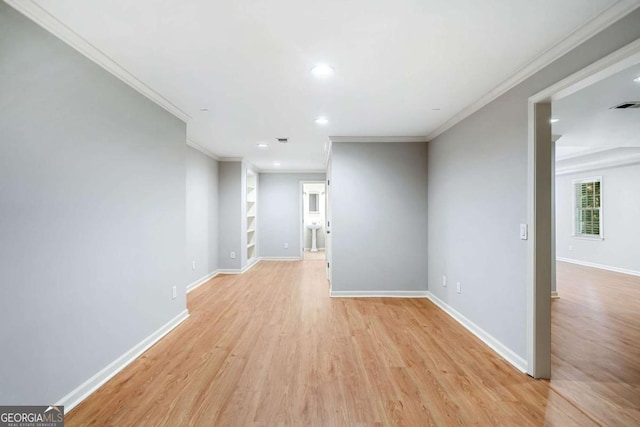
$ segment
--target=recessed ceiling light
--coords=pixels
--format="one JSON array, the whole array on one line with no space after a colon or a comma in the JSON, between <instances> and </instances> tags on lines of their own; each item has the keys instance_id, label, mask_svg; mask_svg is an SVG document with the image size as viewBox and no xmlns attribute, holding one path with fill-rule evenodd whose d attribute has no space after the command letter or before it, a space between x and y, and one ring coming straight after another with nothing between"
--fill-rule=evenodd
<instances>
[{"instance_id":1,"label":"recessed ceiling light","mask_svg":"<svg viewBox=\"0 0 640 427\"><path fill-rule=\"evenodd\" d=\"M560 119L558 118L552 118L550 119L550 123L553 123L551 124L559 122Z\"/></svg>"},{"instance_id":2,"label":"recessed ceiling light","mask_svg":"<svg viewBox=\"0 0 640 427\"><path fill-rule=\"evenodd\" d=\"M274 162L274 166L279 167L280 166L280 162L276 162L278 161Z\"/></svg>"},{"instance_id":3,"label":"recessed ceiling light","mask_svg":"<svg viewBox=\"0 0 640 427\"><path fill-rule=\"evenodd\" d=\"M258 148L263 149L267 148L268 146L268 144L264 143L258 143L257 146Z\"/></svg>"},{"instance_id":4,"label":"recessed ceiling light","mask_svg":"<svg viewBox=\"0 0 640 427\"><path fill-rule=\"evenodd\" d=\"M329 120L325 117L318 117L315 121L316 124L321 125L325 125L329 123Z\"/></svg>"},{"instance_id":5,"label":"recessed ceiling light","mask_svg":"<svg viewBox=\"0 0 640 427\"><path fill-rule=\"evenodd\" d=\"M318 64L311 69L311 72L315 77L320 78L327 78L331 77L335 73L335 69L332 67L328 65L324 64Z\"/></svg>"},{"instance_id":6,"label":"recessed ceiling light","mask_svg":"<svg viewBox=\"0 0 640 427\"><path fill-rule=\"evenodd\" d=\"M640 83L640 76L636 77L633 81L637 83Z\"/></svg>"}]
</instances>

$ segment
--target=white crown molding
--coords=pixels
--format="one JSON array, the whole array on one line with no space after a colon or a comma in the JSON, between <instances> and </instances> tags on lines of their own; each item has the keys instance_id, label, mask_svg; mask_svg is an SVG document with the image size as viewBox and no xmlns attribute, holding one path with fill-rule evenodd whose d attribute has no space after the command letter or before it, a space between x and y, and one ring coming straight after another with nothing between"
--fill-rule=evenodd
<instances>
[{"instance_id":1,"label":"white crown molding","mask_svg":"<svg viewBox=\"0 0 640 427\"><path fill-rule=\"evenodd\" d=\"M527 373L527 361L518 355L490 334L484 330L443 301L430 292L427 292L427 298L482 341L509 363L523 373Z\"/></svg>"},{"instance_id":2,"label":"white crown molding","mask_svg":"<svg viewBox=\"0 0 640 427\"><path fill-rule=\"evenodd\" d=\"M219 157L212 152L207 149L203 146L187 138L186 143L186 144L191 147L213 159L217 161L220 161L220 157Z\"/></svg>"},{"instance_id":3,"label":"white crown molding","mask_svg":"<svg viewBox=\"0 0 640 427\"><path fill-rule=\"evenodd\" d=\"M414 142L426 142L429 140L424 136L329 136L330 142L332 143L391 143Z\"/></svg>"},{"instance_id":4,"label":"white crown molding","mask_svg":"<svg viewBox=\"0 0 640 427\"><path fill-rule=\"evenodd\" d=\"M576 158L592 154L608 151L618 147L595 147L593 148L584 150L579 152L573 153L568 154L556 157L555 161L561 161L569 159Z\"/></svg>"},{"instance_id":5,"label":"white crown molding","mask_svg":"<svg viewBox=\"0 0 640 427\"><path fill-rule=\"evenodd\" d=\"M556 101L562 99L598 82L616 74L625 69L640 63L640 40L635 40L609 55L577 72L547 89L552 91L551 101ZM573 82L573 84L567 84L567 82Z\"/></svg>"},{"instance_id":6,"label":"white crown molding","mask_svg":"<svg viewBox=\"0 0 640 427\"><path fill-rule=\"evenodd\" d=\"M429 142L502 95L553 62L566 54L590 38L639 7L640 3L638 0L619 0L611 6L553 46L517 70L514 74L492 90L470 105L466 107L426 136Z\"/></svg>"},{"instance_id":7,"label":"white crown molding","mask_svg":"<svg viewBox=\"0 0 640 427\"><path fill-rule=\"evenodd\" d=\"M556 169L556 175L563 175L581 172L631 165L636 164L640 164L640 153L624 157L612 158L601 158L591 162L587 162L576 165L570 165L565 167L557 166Z\"/></svg>"},{"instance_id":8,"label":"white crown molding","mask_svg":"<svg viewBox=\"0 0 640 427\"><path fill-rule=\"evenodd\" d=\"M557 101L611 76L633 65L640 63L640 40L635 40L610 54L574 73L540 92L530 97L529 101L534 103L548 101Z\"/></svg>"},{"instance_id":9,"label":"white crown molding","mask_svg":"<svg viewBox=\"0 0 640 427\"><path fill-rule=\"evenodd\" d=\"M5 0L5 2L58 38L134 89L181 120L186 123L191 119L189 115L163 96L144 83L107 55L64 24L32 0Z\"/></svg>"},{"instance_id":10,"label":"white crown molding","mask_svg":"<svg viewBox=\"0 0 640 427\"><path fill-rule=\"evenodd\" d=\"M241 157L219 157L218 160L222 162L242 162L245 160Z\"/></svg>"},{"instance_id":11,"label":"white crown molding","mask_svg":"<svg viewBox=\"0 0 640 427\"><path fill-rule=\"evenodd\" d=\"M109 380L121 371L157 342L189 317L189 311L186 309L157 330L130 349L118 358L87 380L56 402L57 405L65 407L65 413L69 412Z\"/></svg>"},{"instance_id":12,"label":"white crown molding","mask_svg":"<svg viewBox=\"0 0 640 427\"><path fill-rule=\"evenodd\" d=\"M375 290L367 291L336 291L330 290L330 296L334 298L423 298L427 297L427 291L379 291Z\"/></svg>"},{"instance_id":13,"label":"white crown molding","mask_svg":"<svg viewBox=\"0 0 640 427\"><path fill-rule=\"evenodd\" d=\"M619 273L636 276L640 276L640 271L610 266L595 263L584 261L566 258L561 257L557 257L556 260L558 261L570 263L588 267L600 269Z\"/></svg>"}]
</instances>

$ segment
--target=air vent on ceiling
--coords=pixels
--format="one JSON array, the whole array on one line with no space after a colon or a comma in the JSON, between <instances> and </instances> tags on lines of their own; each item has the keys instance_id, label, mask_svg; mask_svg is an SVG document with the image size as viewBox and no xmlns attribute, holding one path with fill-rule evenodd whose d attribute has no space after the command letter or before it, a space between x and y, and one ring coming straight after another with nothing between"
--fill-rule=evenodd
<instances>
[{"instance_id":1,"label":"air vent on ceiling","mask_svg":"<svg viewBox=\"0 0 640 427\"><path fill-rule=\"evenodd\" d=\"M640 101L630 102L632 101L628 102L625 102L615 106L614 106L609 109L623 109L636 108L640 108Z\"/></svg>"},{"instance_id":2,"label":"air vent on ceiling","mask_svg":"<svg viewBox=\"0 0 640 427\"><path fill-rule=\"evenodd\" d=\"M277 138L278 142L280 143L284 143L284 144L288 143L288 138Z\"/></svg>"}]
</instances>

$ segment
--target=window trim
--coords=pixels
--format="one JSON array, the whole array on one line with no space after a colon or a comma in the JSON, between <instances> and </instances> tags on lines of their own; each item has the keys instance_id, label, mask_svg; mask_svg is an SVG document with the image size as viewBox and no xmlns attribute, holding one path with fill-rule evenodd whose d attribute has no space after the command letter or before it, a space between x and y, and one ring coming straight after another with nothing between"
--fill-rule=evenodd
<instances>
[{"instance_id":1,"label":"window trim","mask_svg":"<svg viewBox=\"0 0 640 427\"><path fill-rule=\"evenodd\" d=\"M572 237L578 239L597 241L601 241L604 240L604 223L603 219L604 215L604 196L603 198L604 191L603 176L593 176L590 177L572 180ZM593 182L600 182L600 197L599 220L599 235L580 234L576 232L576 212L577 208L576 203L576 188L577 184L590 183Z\"/></svg>"}]
</instances>

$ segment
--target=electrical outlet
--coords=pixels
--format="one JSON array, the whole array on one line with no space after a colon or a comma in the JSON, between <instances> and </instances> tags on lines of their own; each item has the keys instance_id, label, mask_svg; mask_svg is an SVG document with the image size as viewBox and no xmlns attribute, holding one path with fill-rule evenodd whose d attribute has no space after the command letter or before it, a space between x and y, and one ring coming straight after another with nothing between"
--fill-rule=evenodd
<instances>
[{"instance_id":1,"label":"electrical outlet","mask_svg":"<svg viewBox=\"0 0 640 427\"><path fill-rule=\"evenodd\" d=\"M528 240L528 225L526 224L520 224L520 239L523 240Z\"/></svg>"},{"instance_id":2,"label":"electrical outlet","mask_svg":"<svg viewBox=\"0 0 640 427\"><path fill-rule=\"evenodd\" d=\"M178 287L174 286L172 288L172 299L175 299L177 296L177 288Z\"/></svg>"},{"instance_id":3,"label":"electrical outlet","mask_svg":"<svg viewBox=\"0 0 640 427\"><path fill-rule=\"evenodd\" d=\"M288 249L289 248L289 244L285 242L284 245L284 249Z\"/></svg>"},{"instance_id":4,"label":"electrical outlet","mask_svg":"<svg viewBox=\"0 0 640 427\"><path fill-rule=\"evenodd\" d=\"M569 251L572 251L573 250L573 246L571 245L569 245L568 248Z\"/></svg>"},{"instance_id":5,"label":"electrical outlet","mask_svg":"<svg viewBox=\"0 0 640 427\"><path fill-rule=\"evenodd\" d=\"M236 257L236 256L235 252L231 252L230 254L230 258L233 259L237 258Z\"/></svg>"},{"instance_id":6,"label":"electrical outlet","mask_svg":"<svg viewBox=\"0 0 640 427\"><path fill-rule=\"evenodd\" d=\"M461 286L460 282L456 282L456 289L457 293L459 293L460 295L461 291Z\"/></svg>"},{"instance_id":7,"label":"electrical outlet","mask_svg":"<svg viewBox=\"0 0 640 427\"><path fill-rule=\"evenodd\" d=\"M194 259L192 262L192 269L195 270L196 268L196 262Z\"/></svg>"},{"instance_id":8,"label":"electrical outlet","mask_svg":"<svg viewBox=\"0 0 640 427\"><path fill-rule=\"evenodd\" d=\"M446 275L443 275L443 279L442 284L443 287L447 287L447 279Z\"/></svg>"}]
</instances>

